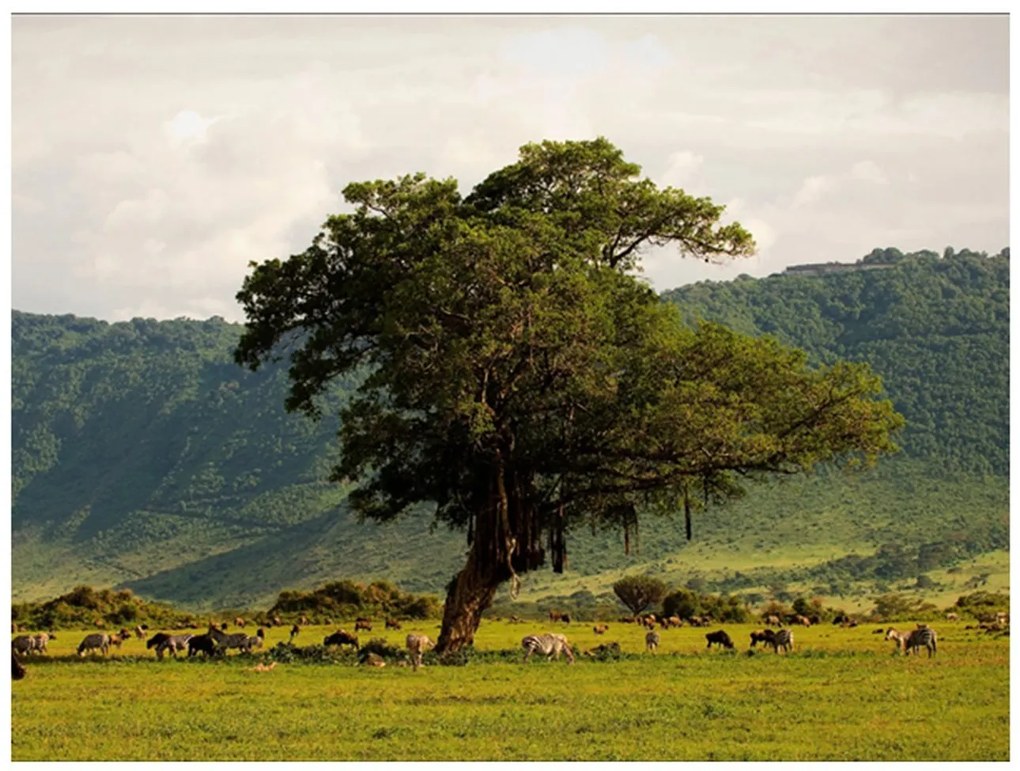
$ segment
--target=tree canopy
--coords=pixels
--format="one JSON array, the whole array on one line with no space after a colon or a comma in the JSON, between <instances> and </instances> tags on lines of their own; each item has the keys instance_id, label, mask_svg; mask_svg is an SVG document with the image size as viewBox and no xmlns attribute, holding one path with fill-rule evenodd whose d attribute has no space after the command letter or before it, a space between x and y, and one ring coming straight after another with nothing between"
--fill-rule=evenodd
<instances>
[{"instance_id":1,"label":"tree canopy","mask_svg":"<svg viewBox=\"0 0 1020 771\"><path fill-rule=\"evenodd\" d=\"M548 548L554 570L564 569L567 531L578 522L632 528L640 506L690 510L696 500L739 495L744 481L763 474L803 472L820 462L849 457L868 462L895 448L889 434L902 424L867 365L840 363L813 370L802 352L705 324L692 329L636 275L643 249L674 244L683 255L712 260L751 254L754 240L739 224L720 225L723 207L672 188L659 189L604 138L588 142L545 142L522 147L519 162L491 174L464 198L453 179L438 181L419 173L391 181L352 183L343 191L354 212L331 216L306 252L254 265L238 295L249 321L235 358L252 369L287 354L291 363L288 408L318 415L317 399L333 379L358 370L364 379L341 413L342 456L332 478L358 482L350 503L368 517L388 520L421 501L435 502L437 519L467 530L471 550L464 570L450 584L440 649L467 644L497 586L545 563Z\"/></svg>"}]
</instances>

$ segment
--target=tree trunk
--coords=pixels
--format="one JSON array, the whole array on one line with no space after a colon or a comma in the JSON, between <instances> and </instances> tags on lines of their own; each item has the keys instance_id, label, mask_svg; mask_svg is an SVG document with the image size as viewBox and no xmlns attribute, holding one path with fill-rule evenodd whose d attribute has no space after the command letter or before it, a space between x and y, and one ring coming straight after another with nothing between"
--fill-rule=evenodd
<instances>
[{"instance_id":1,"label":"tree trunk","mask_svg":"<svg viewBox=\"0 0 1020 771\"><path fill-rule=\"evenodd\" d=\"M445 603L442 626L436 649L439 654L456 651L472 644L484 610L490 606L498 587L506 578L495 566L480 564L476 556L477 548L472 548L466 565L451 583Z\"/></svg>"}]
</instances>

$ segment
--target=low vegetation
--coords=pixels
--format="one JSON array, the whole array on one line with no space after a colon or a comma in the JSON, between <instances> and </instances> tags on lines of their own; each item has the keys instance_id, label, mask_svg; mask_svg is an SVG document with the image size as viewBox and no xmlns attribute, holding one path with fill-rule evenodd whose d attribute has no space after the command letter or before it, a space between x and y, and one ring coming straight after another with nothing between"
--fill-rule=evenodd
<instances>
[{"instance_id":1,"label":"low vegetation","mask_svg":"<svg viewBox=\"0 0 1020 771\"><path fill-rule=\"evenodd\" d=\"M78 658L73 651L80 638L69 630L50 643L49 655L29 658L27 678L12 685L12 758L17 761L245 761L530 760L1003 761L1009 758L1009 639L972 628L962 621L938 623L939 647L936 657L901 655L873 623L845 629L828 623L797 630L792 654L748 653L751 624L722 624L736 643L736 651L705 650L704 628L664 629L657 654L645 654L642 627L611 622L604 636L576 622L563 629L580 655L574 665L537 659L523 665L522 636L548 629L548 622L486 621L480 628L473 648L445 666L430 652L417 673L393 655L382 668L359 666L354 652L325 651L320 642L334 627L303 627L292 649L310 654L286 656L288 629L269 629L265 650L252 656L232 654L223 659L155 659L139 640L131 640L107 657ZM434 634L434 621L371 634L395 650L408 630ZM587 656L582 652L616 642L618 653Z\"/></svg>"}]
</instances>

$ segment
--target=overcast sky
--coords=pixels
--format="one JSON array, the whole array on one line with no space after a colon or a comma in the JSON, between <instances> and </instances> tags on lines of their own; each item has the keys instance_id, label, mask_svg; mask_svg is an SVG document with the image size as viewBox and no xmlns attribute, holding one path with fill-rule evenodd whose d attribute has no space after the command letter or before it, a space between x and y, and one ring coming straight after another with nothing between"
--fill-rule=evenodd
<instances>
[{"instance_id":1,"label":"overcast sky","mask_svg":"<svg viewBox=\"0 0 1020 771\"><path fill-rule=\"evenodd\" d=\"M669 251L645 260L645 275L659 291L692 281L768 275L800 262L855 261L876 247L997 250L1008 245L1009 24L1007 15L877 16L36 16L20 15L12 21L12 302L15 309L103 318L242 317L234 299L249 261L288 256L305 248L329 213L341 210L340 190L350 181L391 177L415 171L458 179L465 193L491 171L515 161L518 147L532 140L609 138L654 181L726 204L725 221L736 219L753 233L760 249L755 257L722 267L686 261Z\"/></svg>"}]
</instances>

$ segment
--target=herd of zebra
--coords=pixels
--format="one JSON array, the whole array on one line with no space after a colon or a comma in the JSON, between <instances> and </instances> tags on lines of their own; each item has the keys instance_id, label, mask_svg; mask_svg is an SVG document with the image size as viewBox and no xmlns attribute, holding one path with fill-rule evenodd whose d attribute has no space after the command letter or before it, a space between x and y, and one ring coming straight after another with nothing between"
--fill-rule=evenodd
<instances>
[{"instance_id":1,"label":"herd of zebra","mask_svg":"<svg viewBox=\"0 0 1020 771\"><path fill-rule=\"evenodd\" d=\"M146 648L154 651L157 659L162 659L167 652L175 658L177 653L187 651L188 658L200 653L210 656L223 654L233 649L246 654L263 646L265 634L261 627L253 636L243 632L230 634L210 623L207 633L172 635L160 631L147 640ZM549 659L559 659L562 653L570 664L575 662L574 652L566 636L558 633L525 635L521 643L525 652L524 663L537 653ZM935 630L924 624L918 624L916 630L902 631L891 628L886 631L884 640L892 640L904 655L926 649L929 658L937 652L937 636ZM43 632L33 635L19 635L12 640L12 652L15 680L24 676L24 670L17 658L37 654L45 654L48 641L57 638L55 634ZM775 654L792 652L794 642L792 630L767 628L750 632L750 654L758 643L773 648ZM105 656L116 639L118 646L129 634L125 629L118 634L94 633L86 635L76 649L79 657L97 650ZM423 654L435 646L427 635L413 633L406 636L406 647L414 670L422 666ZM349 645L359 650L358 637L341 629L324 638L324 647ZM705 634L709 650L713 645L732 650L736 646L724 629ZM646 650L654 654L662 640L658 631L651 629L645 635ZM377 666L385 666L381 657L370 654L365 663ZM611 646L603 645L594 651L584 651L588 656ZM144 630L140 627L135 630L138 636L144 638ZM609 627L602 625L595 633L604 633ZM296 624L291 633L291 641L297 628ZM619 651L619 645L613 642L612 647Z\"/></svg>"}]
</instances>

